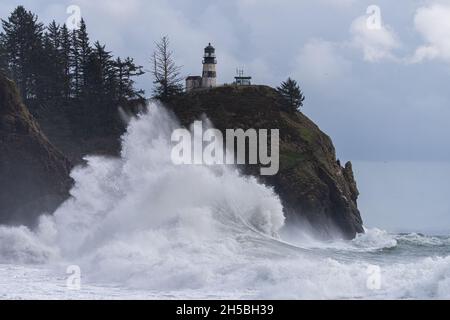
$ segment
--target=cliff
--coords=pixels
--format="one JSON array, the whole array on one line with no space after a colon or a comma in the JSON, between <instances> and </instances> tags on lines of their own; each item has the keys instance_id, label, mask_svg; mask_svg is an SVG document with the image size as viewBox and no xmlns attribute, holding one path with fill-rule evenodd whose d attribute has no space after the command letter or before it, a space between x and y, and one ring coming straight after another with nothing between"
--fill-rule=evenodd
<instances>
[{"instance_id":1,"label":"cliff","mask_svg":"<svg viewBox=\"0 0 450 320\"><path fill-rule=\"evenodd\" d=\"M188 125L205 115L211 120L215 127L223 132L227 129L280 129L280 170L277 175L264 177L259 175L259 166L247 166L243 172L259 177L262 182L273 187L280 196L284 206L288 223L298 223L313 230L325 239L338 235L351 240L356 234L364 232L361 217L357 205L358 191L350 161L343 168L337 159L334 147L330 138L302 113L288 113L282 110L285 103L275 89L265 86L255 86L245 87L225 86L209 90L197 91L172 99L169 106L184 125Z\"/></svg>"},{"instance_id":2,"label":"cliff","mask_svg":"<svg viewBox=\"0 0 450 320\"><path fill-rule=\"evenodd\" d=\"M121 118L117 105L111 105L109 110L105 110L104 106L100 106L93 101L81 101L77 99L74 99L63 102L59 101L53 101L44 105L34 100L27 101L27 107L53 145L66 156L73 165L84 164L83 157L87 155L94 155L119 156L121 145L120 137L126 130L126 123ZM141 106L145 105L145 101L137 100L124 102L120 107L124 110L123 114L136 114Z\"/></svg>"},{"instance_id":3,"label":"cliff","mask_svg":"<svg viewBox=\"0 0 450 320\"><path fill-rule=\"evenodd\" d=\"M38 216L43 213L52 213L69 194L69 190L72 182L69 175L71 165L64 155L57 150L47 139L36 122L22 102L14 84L0 73L0 224L22 224L31 226L35 223Z\"/></svg>"},{"instance_id":4,"label":"cliff","mask_svg":"<svg viewBox=\"0 0 450 320\"><path fill-rule=\"evenodd\" d=\"M350 239L363 231L360 213L357 207L358 191L350 162L342 167L336 157L334 148L330 138L302 113L290 113L283 111L284 101L274 89L264 86L239 87L229 86L189 93L172 99L168 105L184 125L188 125L206 115L219 130L234 129L280 129L280 172L274 176L261 177L258 165L243 167L243 173L256 176L264 183L273 187L280 196L284 206L288 224L298 223L304 227L309 228L324 238L339 236ZM57 147L50 143L33 117L21 101L13 83L0 75L0 223L19 223L32 225L41 212L52 212L68 195L72 182L69 176L71 165L64 155L68 155L74 163L80 163L83 156L93 153L115 155L119 154L121 130L115 128L101 131L108 133L98 134L74 135L73 132L91 132L89 122L70 122L62 112L54 111L49 116L38 108L33 109L45 133ZM63 155L57 148L64 151Z\"/></svg>"}]
</instances>

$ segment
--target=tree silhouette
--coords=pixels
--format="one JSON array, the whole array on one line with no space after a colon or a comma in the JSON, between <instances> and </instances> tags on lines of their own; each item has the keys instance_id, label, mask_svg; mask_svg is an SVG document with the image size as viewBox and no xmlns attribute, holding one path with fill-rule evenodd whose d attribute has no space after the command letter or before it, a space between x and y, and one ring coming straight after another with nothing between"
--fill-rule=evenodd
<instances>
[{"instance_id":1,"label":"tree silhouette","mask_svg":"<svg viewBox=\"0 0 450 320\"><path fill-rule=\"evenodd\" d=\"M47 32L45 32L43 40L43 50L44 54L42 57L41 63L46 66L42 68L41 81L39 85L40 96L41 100L46 100L59 99L63 98L64 82L64 71L62 67L61 54L61 28L54 20L47 28Z\"/></svg>"},{"instance_id":2,"label":"tree silhouette","mask_svg":"<svg viewBox=\"0 0 450 320\"><path fill-rule=\"evenodd\" d=\"M128 99L133 99L143 97L141 96L145 93L141 90L137 91L134 88L135 81L133 79L133 78L144 74L143 67L135 64L133 58L127 57L124 61L119 57L115 62L118 89L117 94L118 100L121 101Z\"/></svg>"},{"instance_id":3,"label":"tree silhouette","mask_svg":"<svg viewBox=\"0 0 450 320\"><path fill-rule=\"evenodd\" d=\"M39 63L40 55L42 52L42 37L44 29L43 24L37 22L37 16L30 12L25 10L24 6L18 6L11 14L6 21L2 19L2 26L4 31L1 35L0 41L1 45L4 49L8 68L8 74L16 83L24 98L28 99L37 96L37 86L41 69L41 65Z\"/></svg>"},{"instance_id":4,"label":"tree silhouette","mask_svg":"<svg viewBox=\"0 0 450 320\"><path fill-rule=\"evenodd\" d=\"M80 28L76 32L75 42L74 47L76 47L78 51L78 59L79 73L78 78L81 83L79 83L79 96L85 94L89 90L87 87L88 79L88 70L90 62L90 55L92 51L89 38L87 31L87 27L84 19L81 19Z\"/></svg>"},{"instance_id":5,"label":"tree silhouette","mask_svg":"<svg viewBox=\"0 0 450 320\"><path fill-rule=\"evenodd\" d=\"M65 23L61 28L60 37L60 44L61 48L60 53L60 59L63 77L62 84L63 91L63 95L64 99L68 99L71 97L72 89L71 85L73 76L71 73L71 50L72 46L70 33Z\"/></svg>"},{"instance_id":6,"label":"tree silhouette","mask_svg":"<svg viewBox=\"0 0 450 320\"><path fill-rule=\"evenodd\" d=\"M169 40L167 36L163 36L160 41L156 43L156 49L153 54L151 60L153 68L152 73L153 74L155 87L153 97L162 101L167 101L172 96L180 94L183 89L182 82L181 84L182 79L180 76L180 67L175 64L173 56L173 52L169 49Z\"/></svg>"},{"instance_id":7,"label":"tree silhouette","mask_svg":"<svg viewBox=\"0 0 450 320\"><path fill-rule=\"evenodd\" d=\"M15 81L19 88L22 96L30 110L40 120L57 125L79 137L123 131L124 124L119 117L118 106L134 111L138 105L144 102L144 91L135 88L135 78L143 74L142 67L135 64L132 58L123 59L114 57L103 44L96 42L91 45L86 23L83 19L78 30L69 31L66 25L59 26L54 20L45 29L43 24L38 22L37 16L19 5L7 19L0 22L4 30L0 30L0 70Z\"/></svg>"},{"instance_id":8,"label":"tree silhouette","mask_svg":"<svg viewBox=\"0 0 450 320\"><path fill-rule=\"evenodd\" d=\"M7 74L9 69L8 64L7 52L5 48L3 43L0 40L0 72ZM0 34L0 38L1 40L4 36L1 32Z\"/></svg>"},{"instance_id":9,"label":"tree silhouette","mask_svg":"<svg viewBox=\"0 0 450 320\"><path fill-rule=\"evenodd\" d=\"M285 82L282 82L281 86L276 89L282 96L285 100L287 104L288 111L294 112L299 110L303 105L304 100L305 102L305 97L302 92L297 82L289 77Z\"/></svg>"}]
</instances>

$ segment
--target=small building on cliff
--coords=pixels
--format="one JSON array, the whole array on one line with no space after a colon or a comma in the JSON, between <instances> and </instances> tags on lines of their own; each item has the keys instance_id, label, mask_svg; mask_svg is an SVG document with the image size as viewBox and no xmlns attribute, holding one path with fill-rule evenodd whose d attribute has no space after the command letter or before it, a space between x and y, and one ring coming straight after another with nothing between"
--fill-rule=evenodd
<instances>
[{"instance_id":1,"label":"small building on cliff","mask_svg":"<svg viewBox=\"0 0 450 320\"><path fill-rule=\"evenodd\" d=\"M239 70L238 68L237 73L237 77L236 75L234 84L237 86L250 86L251 84L252 77L244 75L244 70Z\"/></svg>"}]
</instances>

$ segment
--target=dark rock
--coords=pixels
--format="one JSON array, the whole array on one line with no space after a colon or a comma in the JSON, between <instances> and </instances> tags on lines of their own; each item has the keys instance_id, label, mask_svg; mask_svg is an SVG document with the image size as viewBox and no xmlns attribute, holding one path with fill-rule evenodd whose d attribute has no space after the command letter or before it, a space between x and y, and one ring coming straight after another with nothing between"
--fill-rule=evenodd
<instances>
[{"instance_id":1,"label":"dark rock","mask_svg":"<svg viewBox=\"0 0 450 320\"><path fill-rule=\"evenodd\" d=\"M37 123L23 103L13 82L0 74L0 224L21 224L32 226L36 223L38 216L43 213L52 213L68 196L72 181L69 175L71 166L68 160L49 142Z\"/></svg>"},{"instance_id":2,"label":"dark rock","mask_svg":"<svg viewBox=\"0 0 450 320\"><path fill-rule=\"evenodd\" d=\"M43 104L31 99L26 103L31 113L39 124L42 130L54 146L64 154L69 159L72 164L76 165L85 164L83 159L86 155L113 156L120 156L121 142L120 138L126 131L127 123L122 119L136 114L145 107L146 101L143 99L139 99L124 101L117 105L111 105L107 111L97 104L93 101L81 101L78 99L73 99L62 101L54 101ZM105 116L106 111L109 116Z\"/></svg>"},{"instance_id":3,"label":"dark rock","mask_svg":"<svg viewBox=\"0 0 450 320\"><path fill-rule=\"evenodd\" d=\"M363 233L362 220L357 205L358 191L350 162L343 169L336 158L335 150L330 138L325 134L309 119L301 113L287 113L282 111L284 102L275 89L265 86L242 87L226 86L207 90L194 92L172 99L169 105L183 125L187 126L205 114L213 123L215 127L223 132L227 129L241 128L245 130L250 128L261 129L280 129L280 172L272 177L259 176L259 166L247 166L243 172L259 177L262 182L274 187L275 191L279 194L285 208L287 223L298 223L311 228L323 238L340 237L348 239L354 238L357 233Z\"/></svg>"},{"instance_id":4,"label":"dark rock","mask_svg":"<svg viewBox=\"0 0 450 320\"><path fill-rule=\"evenodd\" d=\"M258 165L243 167L243 173L256 176L264 183L273 187L280 196L284 206L288 224L298 223L312 230L324 238L341 237L348 239L354 238L357 233L363 233L362 220L357 205L358 191L351 164L347 163L344 168L336 158L335 150L330 138L302 113L288 113L283 111L285 102L274 89L266 86L235 87L230 86L194 92L172 99L169 106L180 120L183 125L188 126L206 114L216 128L222 131L233 128L280 129L280 172L274 177L261 177ZM63 116L55 112L48 114L35 108L35 114L50 140L76 163L80 163L83 156L90 154L120 155L120 130L113 134L84 134L82 141L73 132L90 132L91 126L78 122L63 120L72 124L72 132L66 132L59 127ZM60 186L61 193L55 193L64 195L67 189L65 165L60 165L58 170L61 180L54 180L51 184ZM2 127L17 130L21 127L28 128L27 124L16 123L15 117L1 116ZM68 163L60 153L51 148L57 160L50 163ZM39 141L47 140L39 133ZM43 143L47 148L52 146L47 143Z\"/></svg>"}]
</instances>

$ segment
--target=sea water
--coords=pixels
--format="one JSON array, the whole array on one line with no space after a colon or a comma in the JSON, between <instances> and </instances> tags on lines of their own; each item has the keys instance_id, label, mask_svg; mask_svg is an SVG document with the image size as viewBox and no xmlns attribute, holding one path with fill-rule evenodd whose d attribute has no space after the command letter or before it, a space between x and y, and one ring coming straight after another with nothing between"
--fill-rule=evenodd
<instances>
[{"instance_id":1,"label":"sea water","mask_svg":"<svg viewBox=\"0 0 450 320\"><path fill-rule=\"evenodd\" d=\"M180 125L162 106L150 105L148 112L131 121L123 138L121 158L87 157L87 165L73 170L72 176L76 182L69 199L52 215L43 214L38 227L33 230L23 227L0 227L0 298L7 299L244 299L321 299L450 298L450 238L445 236L429 236L416 233L394 234L372 228L352 241L336 240L323 242L304 232L301 227L286 226L280 199L272 189L259 183L255 178L243 177L234 167L178 166L171 161L171 132ZM73 277L70 266L76 266L80 272L80 286L74 288L69 280Z\"/></svg>"}]
</instances>

